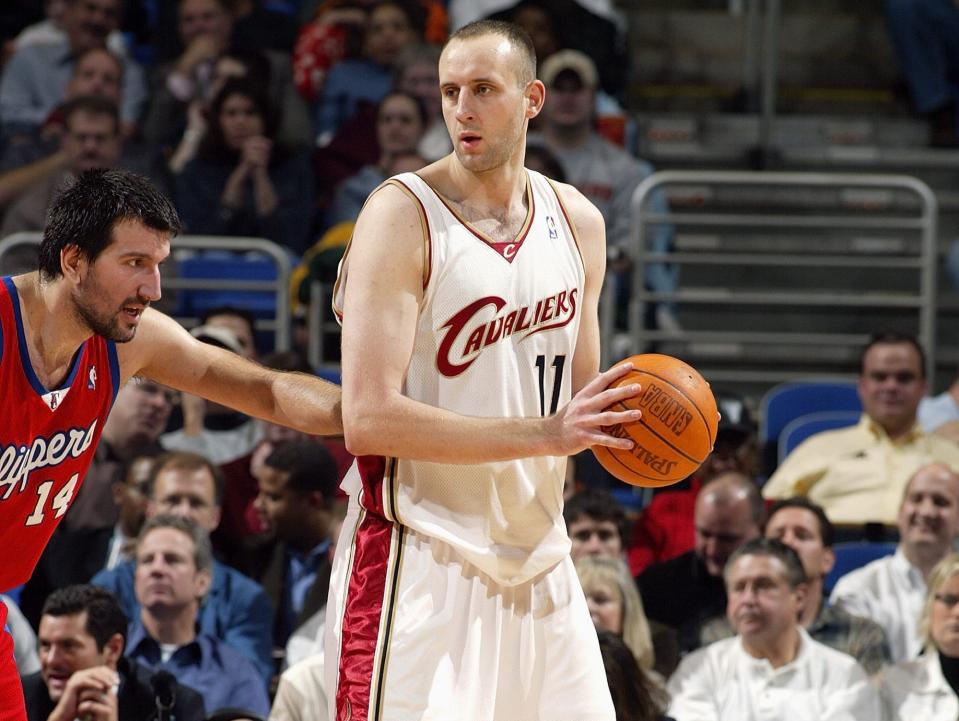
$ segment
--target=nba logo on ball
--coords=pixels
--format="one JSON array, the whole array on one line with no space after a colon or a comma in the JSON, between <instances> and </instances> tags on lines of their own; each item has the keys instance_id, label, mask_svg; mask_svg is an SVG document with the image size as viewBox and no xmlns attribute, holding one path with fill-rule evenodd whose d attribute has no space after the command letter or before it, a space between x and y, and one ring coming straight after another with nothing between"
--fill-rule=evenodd
<instances>
[{"instance_id":1,"label":"nba logo on ball","mask_svg":"<svg viewBox=\"0 0 959 721\"><path fill-rule=\"evenodd\" d=\"M719 416L715 399L706 381L694 368L674 357L658 354L644 354L630 357L621 362L631 362L634 369L616 381L612 387L638 383L643 387L639 395L616 404L611 409L621 411L639 408L643 415L638 421L604 428L609 434L634 441L633 449L625 450L594 446L593 453L606 470L622 481L638 486L653 487L668 485L685 479L697 469L711 451L715 440Z\"/></svg>"}]
</instances>

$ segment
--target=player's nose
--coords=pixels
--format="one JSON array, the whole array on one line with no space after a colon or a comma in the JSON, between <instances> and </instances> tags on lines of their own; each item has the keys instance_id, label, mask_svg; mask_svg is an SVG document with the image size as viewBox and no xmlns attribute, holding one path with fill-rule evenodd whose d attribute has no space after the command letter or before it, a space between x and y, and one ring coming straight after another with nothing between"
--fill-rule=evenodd
<instances>
[{"instance_id":1,"label":"player's nose","mask_svg":"<svg viewBox=\"0 0 959 721\"><path fill-rule=\"evenodd\" d=\"M155 267L143 280L139 289L139 293L141 297L153 302L159 301L161 297L161 278L159 268Z\"/></svg>"}]
</instances>

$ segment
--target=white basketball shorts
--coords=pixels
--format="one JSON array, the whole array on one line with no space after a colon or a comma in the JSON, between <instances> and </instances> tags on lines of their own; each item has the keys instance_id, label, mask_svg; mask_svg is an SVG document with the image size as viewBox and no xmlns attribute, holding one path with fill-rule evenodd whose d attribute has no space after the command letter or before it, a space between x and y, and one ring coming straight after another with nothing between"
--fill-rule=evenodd
<instances>
[{"instance_id":1,"label":"white basketball shorts","mask_svg":"<svg viewBox=\"0 0 959 721\"><path fill-rule=\"evenodd\" d=\"M549 571L519 586L499 586L446 544L362 510L353 499L336 548L327 611L325 648L330 718L339 721L616 721L596 636L572 562L567 558Z\"/></svg>"}]
</instances>

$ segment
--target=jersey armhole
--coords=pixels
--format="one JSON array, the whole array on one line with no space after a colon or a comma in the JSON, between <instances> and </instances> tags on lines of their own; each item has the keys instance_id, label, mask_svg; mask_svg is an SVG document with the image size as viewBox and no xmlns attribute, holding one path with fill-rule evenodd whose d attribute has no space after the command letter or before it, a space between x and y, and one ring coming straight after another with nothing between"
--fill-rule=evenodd
<instances>
[{"instance_id":1,"label":"jersey armhole","mask_svg":"<svg viewBox=\"0 0 959 721\"><path fill-rule=\"evenodd\" d=\"M405 193L413 201L419 216L424 239L423 246L423 290L427 288L432 272L432 242L428 219L425 208L421 200L405 182L395 178L391 178L381 185L393 185Z\"/></svg>"},{"instance_id":2,"label":"jersey armhole","mask_svg":"<svg viewBox=\"0 0 959 721\"><path fill-rule=\"evenodd\" d=\"M423 289L425 290L431 277L432 265L432 250L428 219L421 201L410 188L401 181L394 178L390 178L379 185L371 192L364 203L363 207L376 192L387 185L393 185L409 196L413 200L420 218L424 235L423 252ZM334 284L331 303L334 314L338 322L342 325L343 317L343 308L338 301L341 292L341 287L345 282L348 271L348 258L353 238L352 234L343 254L336 280Z\"/></svg>"},{"instance_id":3,"label":"jersey armhole","mask_svg":"<svg viewBox=\"0 0 959 721\"><path fill-rule=\"evenodd\" d=\"M575 243L584 273L586 273L586 264L582 252L580 236L577 228L566 206L561 194L552 179L542 176L552 189L563 216L565 222Z\"/></svg>"}]
</instances>

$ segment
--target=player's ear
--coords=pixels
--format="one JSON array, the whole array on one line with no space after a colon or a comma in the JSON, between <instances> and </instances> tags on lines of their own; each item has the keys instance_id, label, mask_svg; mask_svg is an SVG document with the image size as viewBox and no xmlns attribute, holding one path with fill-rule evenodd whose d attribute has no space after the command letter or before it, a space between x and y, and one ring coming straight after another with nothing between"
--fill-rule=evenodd
<instances>
[{"instance_id":1,"label":"player's ear","mask_svg":"<svg viewBox=\"0 0 959 721\"><path fill-rule=\"evenodd\" d=\"M546 93L544 84L540 80L536 79L531 82L527 87L526 95L528 100L527 113L527 117L531 119L537 116L542 109Z\"/></svg>"},{"instance_id":2,"label":"player's ear","mask_svg":"<svg viewBox=\"0 0 959 721\"><path fill-rule=\"evenodd\" d=\"M69 280L77 280L87 260L78 246L74 244L67 244L61 250L60 256L61 270L65 278Z\"/></svg>"}]
</instances>

